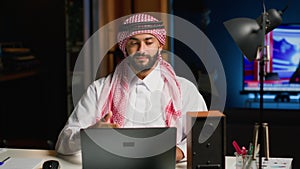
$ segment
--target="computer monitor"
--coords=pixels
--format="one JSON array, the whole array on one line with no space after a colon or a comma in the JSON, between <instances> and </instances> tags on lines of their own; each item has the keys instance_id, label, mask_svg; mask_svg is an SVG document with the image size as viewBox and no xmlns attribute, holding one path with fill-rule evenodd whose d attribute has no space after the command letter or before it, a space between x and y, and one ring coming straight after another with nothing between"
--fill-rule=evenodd
<instances>
[{"instance_id":1,"label":"computer monitor","mask_svg":"<svg viewBox=\"0 0 300 169\"><path fill-rule=\"evenodd\" d=\"M289 94L296 94L300 93L300 23L298 24L282 24L266 35L266 43L268 43L270 47L270 57L269 61L266 61L264 83L264 93L279 94L285 93ZM243 62L243 84L242 93L258 93L260 89L259 72L259 61L255 60L250 63L245 56Z\"/></svg>"}]
</instances>

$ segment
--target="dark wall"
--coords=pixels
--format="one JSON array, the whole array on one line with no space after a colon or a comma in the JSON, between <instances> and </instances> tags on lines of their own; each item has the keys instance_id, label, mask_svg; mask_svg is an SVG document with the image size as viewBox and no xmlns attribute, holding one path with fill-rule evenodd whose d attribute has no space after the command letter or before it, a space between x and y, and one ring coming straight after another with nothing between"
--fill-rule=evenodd
<instances>
[{"instance_id":1,"label":"dark wall","mask_svg":"<svg viewBox=\"0 0 300 169\"><path fill-rule=\"evenodd\" d=\"M217 50L222 61L226 76L227 84L227 94L226 107L243 107L247 95L241 95L240 91L242 88L242 78L243 68L242 64L243 62L243 58L241 52L225 28L223 23L228 20L235 18L244 17L255 19L260 16L263 11L262 5L262 1L259 0L255 1L250 0L244 1L236 1L230 0L224 1L216 0L208 3L207 6L211 8L211 23L207 26L206 33L209 38L212 42ZM265 1L266 9L274 8L280 10L284 8L288 3L288 8L283 14L283 23L300 23L300 13L298 12L300 4L300 1L293 0L285 1L279 1L272 0L268 1Z\"/></svg>"},{"instance_id":2,"label":"dark wall","mask_svg":"<svg viewBox=\"0 0 300 169\"><path fill-rule=\"evenodd\" d=\"M201 29L209 39L217 51L222 62L226 77L227 85L227 90L226 107L243 107L246 99L248 95L241 95L240 92L242 89L243 58L240 50L233 40L223 23L228 20L235 18L247 17L248 18L255 19L262 14L263 10L262 0L255 0L257 1L250 0L240 1L228 0L224 1L220 0L203 0L199 1L195 0L187 0L183 1L177 0L173 0L173 6L174 14L186 19ZM299 11L300 1L295 0L281 1L272 0L264 2L267 10L273 8L280 10L284 9L288 5L287 9L283 14L283 23L300 23L300 15ZM183 58L190 66L193 72L201 70L201 65L196 55L192 58ZM188 47L185 47L179 44L174 51L185 56L193 56L194 54L189 51ZM210 12L208 16L203 16L208 9ZM200 3L198 6L196 2Z\"/></svg>"},{"instance_id":3,"label":"dark wall","mask_svg":"<svg viewBox=\"0 0 300 169\"><path fill-rule=\"evenodd\" d=\"M65 122L67 114L66 87L66 50L65 27L65 2L60 0L27 0L23 1L13 0L5 0L0 2L0 42L22 42L23 46L31 49L32 53L40 60L40 65L38 69L37 74L31 77L23 78L15 80L1 82L1 104L6 106L0 106L1 128L0 137L43 138L51 139L55 141L59 131Z\"/></svg>"},{"instance_id":4,"label":"dark wall","mask_svg":"<svg viewBox=\"0 0 300 169\"><path fill-rule=\"evenodd\" d=\"M219 1L209 2L208 6L212 8L211 23L207 28L207 34L217 50L221 58L225 70L227 82L227 95L226 106L227 110L225 111L227 118L227 153L232 155L233 151L232 141L237 140L242 145L248 145L253 136L253 127L255 122L258 122L259 116L259 109L236 109L239 108L243 108L245 104L246 95L241 95L240 91L242 88L242 57L241 52L225 28L223 24L227 20L240 17L247 17L255 19L262 13L262 1L254 1L248 0L246 1ZM292 110L284 109L276 110L274 108L263 111L264 122L269 122L270 144L270 157L290 157L294 158L292 168L299 168L300 162L299 146L297 146L300 140L295 137L300 131L299 119L300 119L299 109ZM288 3L288 7L283 16L283 23L300 23L300 15L299 11L300 1L292 0L288 1L265 1L267 10L272 8L279 9L283 9Z\"/></svg>"},{"instance_id":5,"label":"dark wall","mask_svg":"<svg viewBox=\"0 0 300 169\"><path fill-rule=\"evenodd\" d=\"M236 140L242 145L248 145L252 140L254 123L259 121L259 109L245 109L247 95L241 95L240 92L242 88L243 59L242 54L238 47L235 43L226 29L223 23L228 20L235 18L245 17L255 19L262 14L263 10L262 1L245 0L241 1L229 0L204 0L200 1L194 0L187 0L183 1L173 0L174 9L174 14L186 19L201 29L206 35L212 43L217 51L222 62L226 77L227 85L227 89L226 106L224 112L226 116L227 128L226 127L227 137L227 155L233 155L234 149L231 141ZM297 146L300 140L295 137L300 131L299 118L300 120L299 108L295 106L294 110L288 109L269 109L264 112L264 120L269 123L270 141L270 153L271 157L290 157L294 158L293 163L293 168L299 168L300 162L299 146ZM270 0L265 2L266 10L273 8L280 10L284 9L288 5L287 9L283 14L283 23L300 23L300 12L299 14L300 1L294 0L282 1ZM208 21L206 25L203 25L203 14L206 10L210 10ZM188 47L181 51L182 46L178 45L177 52L184 53L188 51ZM194 59L186 59L186 62L190 62L195 66ZM201 2L201 5L197 5L197 2ZM196 69L202 69L198 67Z\"/></svg>"}]
</instances>

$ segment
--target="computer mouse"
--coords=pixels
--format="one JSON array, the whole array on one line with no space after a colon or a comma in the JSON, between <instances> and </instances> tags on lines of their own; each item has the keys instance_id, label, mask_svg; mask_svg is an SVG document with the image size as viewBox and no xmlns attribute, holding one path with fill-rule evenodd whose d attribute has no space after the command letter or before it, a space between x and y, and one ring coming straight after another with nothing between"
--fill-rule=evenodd
<instances>
[{"instance_id":1,"label":"computer mouse","mask_svg":"<svg viewBox=\"0 0 300 169\"><path fill-rule=\"evenodd\" d=\"M45 161L43 164L43 165L42 169L59 169L60 168L59 163L57 160L47 160L49 161Z\"/></svg>"}]
</instances>

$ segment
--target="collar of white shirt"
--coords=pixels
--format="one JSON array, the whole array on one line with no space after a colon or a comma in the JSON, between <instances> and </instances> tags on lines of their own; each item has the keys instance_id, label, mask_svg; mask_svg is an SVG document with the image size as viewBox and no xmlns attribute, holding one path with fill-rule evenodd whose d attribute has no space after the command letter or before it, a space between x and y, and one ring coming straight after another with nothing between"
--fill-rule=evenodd
<instances>
[{"instance_id":1,"label":"collar of white shirt","mask_svg":"<svg viewBox=\"0 0 300 169\"><path fill-rule=\"evenodd\" d=\"M161 77L160 65L158 64L152 71L151 73L146 76L143 80L139 79L136 75L131 69L128 65L128 76L129 88L131 89L134 85L139 84L144 84L147 88L148 90L152 92L156 90L157 90L161 91L163 87L164 83L162 76Z\"/></svg>"}]
</instances>

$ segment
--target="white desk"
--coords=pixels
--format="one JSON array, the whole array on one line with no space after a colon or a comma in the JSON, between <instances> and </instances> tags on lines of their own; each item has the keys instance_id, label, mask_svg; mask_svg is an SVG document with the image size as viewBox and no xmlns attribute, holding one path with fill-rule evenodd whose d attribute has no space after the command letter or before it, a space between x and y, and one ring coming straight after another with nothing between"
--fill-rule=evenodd
<instances>
[{"instance_id":1,"label":"white desk","mask_svg":"<svg viewBox=\"0 0 300 169\"><path fill-rule=\"evenodd\" d=\"M6 158L6 157L17 158L35 158L42 159L41 162L36 169L41 169L42 167L43 162L49 160L58 160L60 164L60 168L63 169L82 169L81 161L81 157L80 155L72 156L62 156L58 155L55 151L51 150L47 150L29 149L14 149L8 148L10 149L4 148L0 148L0 160L2 160ZM227 156L224 158L226 159L225 166L226 169L235 169L235 157ZM176 169L186 169L187 164L188 163L184 162L176 165ZM289 164L289 165L291 169L291 166L292 158L284 158ZM1 169L1 165L0 168Z\"/></svg>"},{"instance_id":2,"label":"white desk","mask_svg":"<svg viewBox=\"0 0 300 169\"><path fill-rule=\"evenodd\" d=\"M60 164L60 168L63 169L81 169L81 156L58 156L56 152L53 150L48 150L28 149L10 149L2 148L0 151L0 159L2 160L7 157L16 158L33 158L42 159L42 160L39 167L37 167L37 169L41 169L42 167L43 162L49 160L58 160Z\"/></svg>"}]
</instances>

